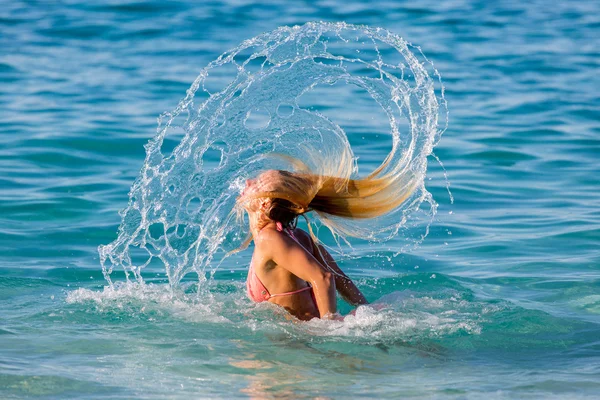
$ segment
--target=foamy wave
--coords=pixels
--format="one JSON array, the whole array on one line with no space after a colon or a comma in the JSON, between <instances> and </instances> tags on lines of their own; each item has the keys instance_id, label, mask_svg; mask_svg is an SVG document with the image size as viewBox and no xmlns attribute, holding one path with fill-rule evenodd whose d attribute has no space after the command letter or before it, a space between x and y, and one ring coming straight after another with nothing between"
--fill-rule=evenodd
<instances>
[{"instance_id":1,"label":"foamy wave","mask_svg":"<svg viewBox=\"0 0 600 400\"><path fill-rule=\"evenodd\" d=\"M70 304L79 304L90 303L94 305L98 313L118 311L131 315L158 314L171 316L193 322L232 323L224 316L223 311L220 307L216 307L214 302L199 301L196 295L187 294L181 289L173 289L166 285L158 285L127 282L104 287L103 291L98 291L82 288L69 292L65 301Z\"/></svg>"},{"instance_id":2,"label":"foamy wave","mask_svg":"<svg viewBox=\"0 0 600 400\"><path fill-rule=\"evenodd\" d=\"M92 304L94 313L119 313L130 317L163 318L173 318L199 324L211 323L233 325L237 328L272 335L278 332L284 335L312 341L317 340L327 340L372 343L412 342L458 335L480 335L483 326L494 314L503 310L503 306L464 299L460 292L450 290L443 293L420 293L408 291L390 293L373 304L361 306L342 320L328 320L314 319L305 323L292 318L285 310L268 302L256 304L247 299L241 287L228 291L219 291L214 288L199 293L192 290L188 292L183 287L173 288L166 284L160 285L132 283L119 283L99 291L80 289L68 293L66 300L68 304ZM207 286L218 286L219 282L213 282Z\"/></svg>"},{"instance_id":3,"label":"foamy wave","mask_svg":"<svg viewBox=\"0 0 600 400\"><path fill-rule=\"evenodd\" d=\"M391 341L421 339L447 336L458 333L473 334L481 334L481 328L477 317L473 318L470 314L459 311L453 316L447 315L443 316L424 311L404 310L401 304L391 304L387 305L377 304L358 307L354 313L346 316L343 321L311 320L302 328L311 335L345 338L360 338L370 341L374 340Z\"/></svg>"}]
</instances>

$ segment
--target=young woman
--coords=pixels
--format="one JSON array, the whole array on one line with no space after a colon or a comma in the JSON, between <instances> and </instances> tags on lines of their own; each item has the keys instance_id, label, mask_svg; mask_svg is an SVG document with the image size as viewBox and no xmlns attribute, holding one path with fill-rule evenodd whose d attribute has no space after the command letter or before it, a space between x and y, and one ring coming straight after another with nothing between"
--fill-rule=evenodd
<instances>
[{"instance_id":1,"label":"young woman","mask_svg":"<svg viewBox=\"0 0 600 400\"><path fill-rule=\"evenodd\" d=\"M377 177L381 168L363 180L346 179L303 172L299 173L277 170L267 170L254 179L249 179L238 201L248 214L251 236L255 246L248 274L247 289L249 297L256 302L268 301L283 307L291 314L302 320L309 320L316 317L327 319L337 318L336 291L350 304L357 306L368 302L350 278L344 274L324 247L319 244L314 236L296 227L297 217L312 210L325 219L330 216L349 218L368 218L384 214L400 205L412 193L412 188L392 176Z\"/></svg>"}]
</instances>

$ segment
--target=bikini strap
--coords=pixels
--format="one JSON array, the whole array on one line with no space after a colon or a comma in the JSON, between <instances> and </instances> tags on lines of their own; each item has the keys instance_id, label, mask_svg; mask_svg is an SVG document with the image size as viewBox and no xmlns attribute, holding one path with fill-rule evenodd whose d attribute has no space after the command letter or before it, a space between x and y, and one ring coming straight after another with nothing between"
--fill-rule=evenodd
<instances>
[{"instance_id":1,"label":"bikini strap","mask_svg":"<svg viewBox=\"0 0 600 400\"><path fill-rule=\"evenodd\" d=\"M312 288L311 286L307 286L298 290L277 294L272 294L271 293L270 298L274 297L291 295L294 294L309 290L313 289Z\"/></svg>"}]
</instances>

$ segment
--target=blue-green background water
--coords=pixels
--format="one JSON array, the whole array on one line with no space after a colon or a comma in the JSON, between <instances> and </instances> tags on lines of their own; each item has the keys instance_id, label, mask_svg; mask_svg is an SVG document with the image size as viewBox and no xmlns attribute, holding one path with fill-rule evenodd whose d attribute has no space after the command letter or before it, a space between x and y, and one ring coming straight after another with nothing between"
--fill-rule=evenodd
<instances>
[{"instance_id":1,"label":"blue-green background water","mask_svg":"<svg viewBox=\"0 0 600 400\"><path fill-rule=\"evenodd\" d=\"M334 1L310 2L17 2L4 3L0 15L0 397L90 398L349 397L548 398L592 398L600 392L600 103L599 52L600 8L597 2L574 1L551 5L546 2L374 2ZM243 284L249 252L226 260L200 294L190 281L171 291L159 273L151 286L105 290L96 247L114 240L128 192L144 160L144 144L154 135L157 115L174 107L202 68L221 53L248 38L283 25L301 24L313 20L340 21L384 27L421 47L443 76L450 113L449 127L435 151L447 169L454 201L451 205L441 167L432 158L426 183L440 205L429 235L420 246L394 258L395 242L357 246L357 257L341 263L370 299L393 305L382 311L364 309L343 324L294 324L265 307L255 307L244 297ZM331 92L339 100L325 112L345 129L362 165L375 167L385 155L387 142L372 133L386 128L369 114L357 112L351 92Z\"/></svg>"}]
</instances>

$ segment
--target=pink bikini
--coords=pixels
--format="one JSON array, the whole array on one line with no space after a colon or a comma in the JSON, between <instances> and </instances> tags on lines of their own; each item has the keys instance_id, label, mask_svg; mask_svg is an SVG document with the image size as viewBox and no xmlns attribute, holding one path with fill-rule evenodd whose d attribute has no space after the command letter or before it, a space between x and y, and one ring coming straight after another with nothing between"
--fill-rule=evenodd
<instances>
[{"instance_id":1,"label":"pink bikini","mask_svg":"<svg viewBox=\"0 0 600 400\"><path fill-rule=\"evenodd\" d=\"M251 261L246 283L248 296L252 300L256 302L261 302L266 301L273 297L288 296L310 290L312 290L311 285L294 291L276 294L271 294L258 277L255 272ZM304 248L300 243L293 233L291 229L282 227L280 223L277 223L277 230L287 233L291 238Z\"/></svg>"}]
</instances>

